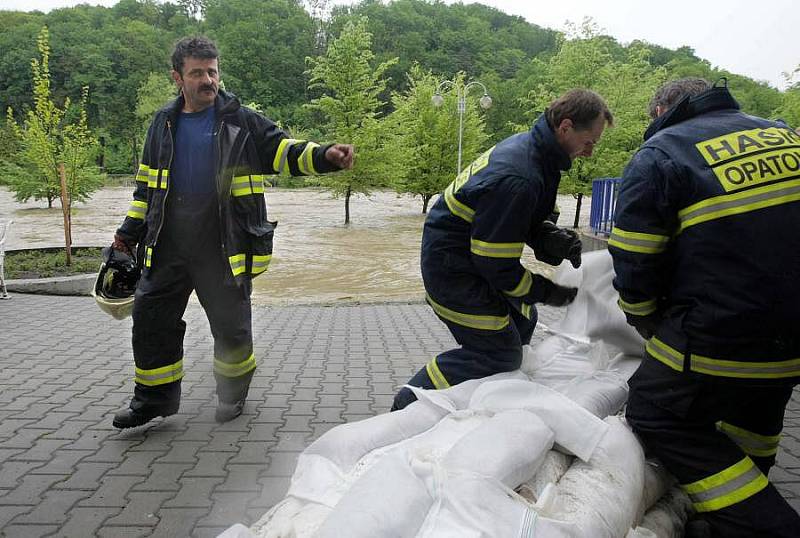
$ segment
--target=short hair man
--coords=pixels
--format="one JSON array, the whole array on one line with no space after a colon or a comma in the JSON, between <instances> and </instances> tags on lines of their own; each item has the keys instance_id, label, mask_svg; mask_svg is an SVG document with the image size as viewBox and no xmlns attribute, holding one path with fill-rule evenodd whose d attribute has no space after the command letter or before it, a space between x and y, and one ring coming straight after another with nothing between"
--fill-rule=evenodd
<instances>
[{"instance_id":1,"label":"short hair man","mask_svg":"<svg viewBox=\"0 0 800 538\"><path fill-rule=\"evenodd\" d=\"M522 357L522 345L529 343L537 320L536 303L560 306L572 301L577 290L560 286L526 269L519 261L525 244L532 247L537 258L555 266L568 258L576 268L580 263L581 243L574 231L557 228L550 219L554 211L561 172L569 169L574 158L591 155L607 124L612 124L613 118L602 97L591 91L578 88L555 100L529 131L509 137L487 151L460 173L434 205L425 221L421 252L421 268L428 302L436 314L447 326L460 346L436 356L409 381L410 385L430 389L442 389L469 379L479 378L519 368ZM402 409L416 398L408 388L402 388L395 397L393 409Z\"/></svg>"},{"instance_id":2,"label":"short hair man","mask_svg":"<svg viewBox=\"0 0 800 538\"><path fill-rule=\"evenodd\" d=\"M214 371L219 401L215 417L221 423L240 416L256 365L253 351L250 296L251 279L266 271L271 257L275 223L268 221L264 195L264 174L286 173L294 175L323 173L352 167L353 146L338 144L321 146L316 143L292 139L269 120L244 106L232 95L220 89L219 54L214 42L200 36L179 40L172 55L172 76L181 92L178 98L156 113L148 131L131 208L115 236L114 249L129 253L137 244L143 271L135 293L133 312L133 349L136 368L134 395L129 407L116 414L112 424L119 429L142 425L158 416L170 416L178 411L183 373L183 341L186 325L182 318L190 295L194 289L208 317L214 339Z\"/></svg>"},{"instance_id":3,"label":"short hair man","mask_svg":"<svg viewBox=\"0 0 800 538\"><path fill-rule=\"evenodd\" d=\"M744 114L724 84L713 86L703 79L684 79L667 83L654 97L649 110L654 120L645 133L645 141L624 172L616 208L615 225L609 241L622 311L647 340L645 359L631 380L627 419L648 450L675 475L692 500L700 518L692 522L686 536L763 537L800 537L800 517L765 478L775 461L785 408L800 373L800 338L796 329L800 298L800 155L797 150L800 137L784 124Z\"/></svg>"}]
</instances>

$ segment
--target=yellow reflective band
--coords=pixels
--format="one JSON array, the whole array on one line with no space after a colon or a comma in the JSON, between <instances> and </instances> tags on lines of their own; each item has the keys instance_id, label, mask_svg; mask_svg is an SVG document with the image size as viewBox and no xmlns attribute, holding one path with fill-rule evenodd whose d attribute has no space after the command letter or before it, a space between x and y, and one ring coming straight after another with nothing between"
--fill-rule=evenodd
<instances>
[{"instance_id":1,"label":"yellow reflective band","mask_svg":"<svg viewBox=\"0 0 800 538\"><path fill-rule=\"evenodd\" d=\"M157 188L166 189L168 183L169 169L149 169L148 174L148 188Z\"/></svg>"},{"instance_id":2,"label":"yellow reflective band","mask_svg":"<svg viewBox=\"0 0 800 538\"><path fill-rule=\"evenodd\" d=\"M475 211L469 207L457 200L453 192L453 184L451 183L445 190L445 201L452 214L461 218L470 224L473 220Z\"/></svg>"},{"instance_id":3,"label":"yellow reflective band","mask_svg":"<svg viewBox=\"0 0 800 538\"><path fill-rule=\"evenodd\" d=\"M253 255L252 260L252 265L251 274L256 275L260 274L266 271L271 261L272 255Z\"/></svg>"},{"instance_id":4,"label":"yellow reflective band","mask_svg":"<svg viewBox=\"0 0 800 538\"><path fill-rule=\"evenodd\" d=\"M800 358L790 359L779 361L766 361L762 362L715 359L699 355L691 354L691 370L700 373L723 377L759 379L773 379L788 378L800 376Z\"/></svg>"},{"instance_id":5,"label":"yellow reflective band","mask_svg":"<svg viewBox=\"0 0 800 538\"><path fill-rule=\"evenodd\" d=\"M477 239L471 238L470 243L470 249L472 253L480 256L498 258L519 258L522 254L524 243L497 243L485 242Z\"/></svg>"},{"instance_id":6,"label":"yellow reflective band","mask_svg":"<svg viewBox=\"0 0 800 538\"><path fill-rule=\"evenodd\" d=\"M145 250L145 258L144 263L145 267L151 267L152 255L153 250L152 247L147 247Z\"/></svg>"},{"instance_id":7,"label":"yellow reflective band","mask_svg":"<svg viewBox=\"0 0 800 538\"><path fill-rule=\"evenodd\" d=\"M650 355L671 368L679 372L683 370L683 354L663 342L656 337L652 337L646 344L646 350Z\"/></svg>"},{"instance_id":8,"label":"yellow reflective band","mask_svg":"<svg viewBox=\"0 0 800 538\"><path fill-rule=\"evenodd\" d=\"M623 250L639 253L648 254L657 254L665 251L670 238L669 236L639 232L633 232L614 227L608 242L608 246L613 246Z\"/></svg>"},{"instance_id":9,"label":"yellow reflective band","mask_svg":"<svg viewBox=\"0 0 800 538\"><path fill-rule=\"evenodd\" d=\"M236 176L232 179L231 186L231 194L235 197L253 194L262 194L264 191L264 175L246 175L244 176Z\"/></svg>"},{"instance_id":10,"label":"yellow reflective band","mask_svg":"<svg viewBox=\"0 0 800 538\"><path fill-rule=\"evenodd\" d=\"M717 430L726 434L732 440L747 454L751 456L762 457L775 456L778 450L781 437L781 434L769 436L758 434L725 422L721 421L716 424Z\"/></svg>"},{"instance_id":11,"label":"yellow reflective band","mask_svg":"<svg viewBox=\"0 0 800 538\"><path fill-rule=\"evenodd\" d=\"M653 299L636 303L628 303L620 298L618 301L621 311L634 315L641 316L645 316L655 312L657 309L657 300Z\"/></svg>"},{"instance_id":12,"label":"yellow reflective band","mask_svg":"<svg viewBox=\"0 0 800 538\"><path fill-rule=\"evenodd\" d=\"M183 376L183 360L181 359L175 363L162 367L154 369L148 369L135 368L135 382L147 386L156 386L180 380Z\"/></svg>"},{"instance_id":13,"label":"yellow reflective band","mask_svg":"<svg viewBox=\"0 0 800 538\"><path fill-rule=\"evenodd\" d=\"M140 164L136 174L136 181L141 182L148 183L150 167L144 164Z\"/></svg>"},{"instance_id":14,"label":"yellow reflective band","mask_svg":"<svg viewBox=\"0 0 800 538\"><path fill-rule=\"evenodd\" d=\"M439 316L452 322L460 325L472 328L496 331L504 329L509 323L509 316L475 315L457 312L449 309L435 302L430 296L426 294L426 299Z\"/></svg>"},{"instance_id":15,"label":"yellow reflective band","mask_svg":"<svg viewBox=\"0 0 800 538\"><path fill-rule=\"evenodd\" d=\"M231 267L233 275L236 276L245 272L246 270L246 254L238 254L229 257L229 263Z\"/></svg>"},{"instance_id":16,"label":"yellow reflective band","mask_svg":"<svg viewBox=\"0 0 800 538\"><path fill-rule=\"evenodd\" d=\"M532 309L533 305L531 304L526 303L522 303L521 308L521 314L526 318L530 320L531 318Z\"/></svg>"},{"instance_id":17,"label":"yellow reflective band","mask_svg":"<svg viewBox=\"0 0 800 538\"><path fill-rule=\"evenodd\" d=\"M800 358L795 358L776 361L747 361L723 359L717 359L695 354L690 354L690 370L694 372L712 376L751 379L775 379L800 377ZM684 353L669 346L654 336L646 343L646 351L654 358L677 371L683 371L684 361Z\"/></svg>"},{"instance_id":18,"label":"yellow reflective band","mask_svg":"<svg viewBox=\"0 0 800 538\"><path fill-rule=\"evenodd\" d=\"M214 372L226 377L230 378L243 376L256 368L256 361L253 353L251 353L247 359L238 363L227 363L215 358L214 361Z\"/></svg>"},{"instance_id":19,"label":"yellow reflective band","mask_svg":"<svg viewBox=\"0 0 800 538\"><path fill-rule=\"evenodd\" d=\"M793 202L800 201L800 180L796 179L749 190L710 198L687 207L678 212L680 223L678 234L691 226L712 220Z\"/></svg>"},{"instance_id":20,"label":"yellow reflective band","mask_svg":"<svg viewBox=\"0 0 800 538\"><path fill-rule=\"evenodd\" d=\"M512 297L520 297L528 294L532 286L532 277L529 271L525 270L524 274L519 283L513 290L509 291L504 291L505 294Z\"/></svg>"},{"instance_id":21,"label":"yellow reflective band","mask_svg":"<svg viewBox=\"0 0 800 538\"><path fill-rule=\"evenodd\" d=\"M448 382L439 368L435 358L426 364L426 371L433 384L436 389L443 389L447 388L451 386Z\"/></svg>"},{"instance_id":22,"label":"yellow reflective band","mask_svg":"<svg viewBox=\"0 0 800 538\"><path fill-rule=\"evenodd\" d=\"M768 485L768 481L748 456L741 461L714 475L690 484L681 485L693 502L695 510L699 512L706 512L718 510L740 502L756 494Z\"/></svg>"},{"instance_id":23,"label":"yellow reflective band","mask_svg":"<svg viewBox=\"0 0 800 538\"><path fill-rule=\"evenodd\" d=\"M318 174L313 164L313 153L315 148L319 147L319 144L312 142L308 142L305 147L298 160L298 167L303 174L308 175Z\"/></svg>"},{"instance_id":24,"label":"yellow reflective band","mask_svg":"<svg viewBox=\"0 0 800 538\"><path fill-rule=\"evenodd\" d=\"M285 138L279 144L277 151L273 160L273 168L276 174L290 173L286 165L288 156L289 149L294 145L298 143L304 142L304 140Z\"/></svg>"},{"instance_id":25,"label":"yellow reflective band","mask_svg":"<svg viewBox=\"0 0 800 538\"><path fill-rule=\"evenodd\" d=\"M131 202L127 215L132 218L144 220L148 205L147 202L135 200Z\"/></svg>"}]
</instances>

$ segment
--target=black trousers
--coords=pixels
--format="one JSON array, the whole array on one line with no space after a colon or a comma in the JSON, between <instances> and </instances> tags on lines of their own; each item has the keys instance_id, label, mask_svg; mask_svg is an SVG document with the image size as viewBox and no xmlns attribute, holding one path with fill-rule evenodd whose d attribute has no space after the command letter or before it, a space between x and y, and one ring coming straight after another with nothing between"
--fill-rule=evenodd
<instances>
[{"instance_id":1,"label":"black trousers","mask_svg":"<svg viewBox=\"0 0 800 538\"><path fill-rule=\"evenodd\" d=\"M250 294L250 283L239 286L231 282L226 283L226 275L232 270L223 256L216 213L216 201L212 198L175 195L171 201L163 230L153 254L151 268L143 272L135 294L132 341L136 370L136 385L131 407L138 410L150 407L176 409L180 398L180 380L182 376L183 342L187 324L182 320L191 292L195 291L209 321L214 341L214 371L219 401L234 402L246 397L255 366L253 354Z\"/></svg>"},{"instance_id":2,"label":"black trousers","mask_svg":"<svg viewBox=\"0 0 800 538\"><path fill-rule=\"evenodd\" d=\"M706 519L715 537L800 537L800 517L765 477L774 464L786 406L793 390L793 382L724 379L690 372L678 372L647 356L630 381L630 393L626 414L628 422L641 439L649 455L656 456L675 477L691 497L699 518Z\"/></svg>"},{"instance_id":3,"label":"black trousers","mask_svg":"<svg viewBox=\"0 0 800 538\"><path fill-rule=\"evenodd\" d=\"M531 320L523 316L509 304L510 323L503 329L496 331L470 328L439 317L447 326L456 341L461 347L446 351L435 357L414 375L407 384L427 389L439 389L458 384L466 380L482 378L495 374L514 370L520 367L522 359L522 346L529 344L538 318L538 313L535 307L531 307ZM391 410L400 410L417 399L411 390L404 387L396 395Z\"/></svg>"}]
</instances>

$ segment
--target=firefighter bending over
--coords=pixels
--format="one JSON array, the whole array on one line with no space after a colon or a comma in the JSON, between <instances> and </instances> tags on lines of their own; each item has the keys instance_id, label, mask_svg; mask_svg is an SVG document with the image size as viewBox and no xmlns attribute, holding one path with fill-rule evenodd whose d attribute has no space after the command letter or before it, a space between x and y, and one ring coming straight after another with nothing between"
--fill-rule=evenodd
<instances>
[{"instance_id":1,"label":"firefighter bending over","mask_svg":"<svg viewBox=\"0 0 800 538\"><path fill-rule=\"evenodd\" d=\"M529 344L537 319L536 302L557 306L566 305L574 299L577 289L562 287L528 270L519 262L524 246L531 246L537 258L554 266L567 259L576 267L580 264L581 244L575 232L556 227L548 218L554 211L561 172L569 169L574 157L591 155L607 124L612 124L613 118L602 98L589 90L572 90L553 102L528 132L511 136L487 151L460 173L434 205L424 225L421 253L421 266L427 301L439 318L445 323L460 347L437 355L409 381L410 385L430 389L441 389L466 381L520 368L523 344ZM394 399L393 410L402 409L416 399L408 388L402 388Z\"/></svg>"}]
</instances>

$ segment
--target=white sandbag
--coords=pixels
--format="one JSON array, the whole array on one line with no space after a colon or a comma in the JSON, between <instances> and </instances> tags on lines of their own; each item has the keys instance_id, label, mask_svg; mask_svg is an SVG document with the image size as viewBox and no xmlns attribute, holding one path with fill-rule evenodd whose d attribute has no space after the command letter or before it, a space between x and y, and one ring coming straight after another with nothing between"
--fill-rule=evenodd
<instances>
[{"instance_id":1,"label":"white sandbag","mask_svg":"<svg viewBox=\"0 0 800 538\"><path fill-rule=\"evenodd\" d=\"M440 494L416 537L423 538L526 538L541 535L532 533L538 516L531 506L512 491L495 480L487 480L485 476L465 471L444 472L437 487Z\"/></svg>"},{"instance_id":2,"label":"white sandbag","mask_svg":"<svg viewBox=\"0 0 800 538\"><path fill-rule=\"evenodd\" d=\"M335 508L321 526L316 536L320 538L365 538L403 536L414 536L422 524L433 502L432 498L424 481L424 476L431 476L430 468L431 464L417 460L409 461L402 452L393 452L386 455L347 491Z\"/></svg>"},{"instance_id":3,"label":"white sandbag","mask_svg":"<svg viewBox=\"0 0 800 538\"><path fill-rule=\"evenodd\" d=\"M574 460L574 456L569 455L557 450L550 450L545 456L544 460L534 475L517 488L517 492L527 500L534 503L538 501L545 489L548 485L557 483L571 465Z\"/></svg>"},{"instance_id":4,"label":"white sandbag","mask_svg":"<svg viewBox=\"0 0 800 538\"><path fill-rule=\"evenodd\" d=\"M448 471L463 471L475 473L493 480L499 481L508 487L515 488L535 474L553 444L554 436L553 431L535 414L522 410L509 410L494 415L483 424L459 440L447 453L440 464Z\"/></svg>"},{"instance_id":5,"label":"white sandbag","mask_svg":"<svg viewBox=\"0 0 800 538\"><path fill-rule=\"evenodd\" d=\"M646 513L640 524L641 527L651 530L659 538L683 538L685 526L688 519L693 512L691 501L687 494L678 487L673 487Z\"/></svg>"},{"instance_id":6,"label":"white sandbag","mask_svg":"<svg viewBox=\"0 0 800 538\"><path fill-rule=\"evenodd\" d=\"M621 420L615 417L610 417L606 419L609 429L588 462L577 461L568 469L556 487L556 495L551 511L543 515L552 520L574 523L579 536L590 538L617 538L624 535L634 526L644 485L644 458L643 451L635 436Z\"/></svg>"},{"instance_id":7,"label":"white sandbag","mask_svg":"<svg viewBox=\"0 0 800 538\"><path fill-rule=\"evenodd\" d=\"M645 466L644 485L638 512L637 513L637 521L641 520L644 514L676 484L676 480L657 460L647 460Z\"/></svg>"},{"instance_id":8,"label":"white sandbag","mask_svg":"<svg viewBox=\"0 0 800 538\"><path fill-rule=\"evenodd\" d=\"M438 406L431 405L427 402L415 403L400 411L378 415L361 421L342 424L328 431L310 445L303 453L308 454L317 454L326 457L343 472L349 471L364 455L377 448L389 445L414 436L430 428L446 415L447 411Z\"/></svg>"},{"instance_id":9,"label":"white sandbag","mask_svg":"<svg viewBox=\"0 0 800 538\"><path fill-rule=\"evenodd\" d=\"M574 269L568 264L562 264L554 276L554 282L565 285L579 286L576 298L567 308L567 316L550 328L558 332L593 339L600 339L627 355L642 356L644 349L644 341L633 328L626 323L625 317L617 303L619 296L612 284L614 276L613 263L609 253L606 249L585 253L582 257L582 266L578 269Z\"/></svg>"},{"instance_id":10,"label":"white sandbag","mask_svg":"<svg viewBox=\"0 0 800 538\"><path fill-rule=\"evenodd\" d=\"M483 409L494 412L512 409L524 409L535 414L554 432L556 442L571 453L584 460L590 457L608 428L607 424L563 395L549 388L537 383L518 380L502 380L482 384L474 391L469 408L477 410Z\"/></svg>"}]
</instances>

